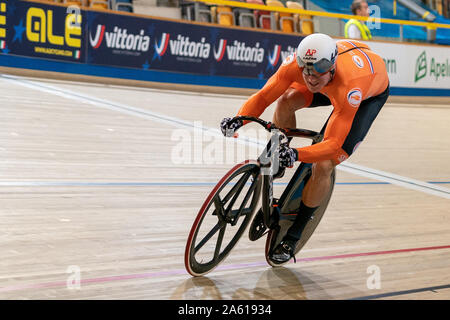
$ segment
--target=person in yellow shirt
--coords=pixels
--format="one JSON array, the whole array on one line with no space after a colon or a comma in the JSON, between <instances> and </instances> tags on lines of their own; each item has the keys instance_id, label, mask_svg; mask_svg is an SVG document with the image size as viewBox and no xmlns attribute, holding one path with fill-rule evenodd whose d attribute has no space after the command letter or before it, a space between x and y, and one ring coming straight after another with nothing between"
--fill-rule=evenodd
<instances>
[{"instance_id":1,"label":"person in yellow shirt","mask_svg":"<svg viewBox=\"0 0 450 320\"><path fill-rule=\"evenodd\" d=\"M356 39L369 40L372 38L370 30L364 22L356 19L350 19L345 26L345 37L347 38ZM351 9L354 15L368 17L370 16L370 12L368 4L365 0L354 0L351 6Z\"/></svg>"}]
</instances>

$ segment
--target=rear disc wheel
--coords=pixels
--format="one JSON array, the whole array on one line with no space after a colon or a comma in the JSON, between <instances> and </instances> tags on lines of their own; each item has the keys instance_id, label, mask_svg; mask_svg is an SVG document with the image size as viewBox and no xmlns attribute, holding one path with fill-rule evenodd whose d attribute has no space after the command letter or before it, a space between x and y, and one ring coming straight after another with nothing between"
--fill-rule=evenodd
<instances>
[{"instance_id":1,"label":"rear disc wheel","mask_svg":"<svg viewBox=\"0 0 450 320\"><path fill-rule=\"evenodd\" d=\"M314 213L313 218L308 222L303 231L300 239L297 243L294 253L295 256L304 246L310 238L320 222L326 210L328 205L331 198L334 187L335 181L335 170L333 170L331 177L331 184L330 189L321 204ZM291 219L280 219L279 228L271 229L268 233L266 240L265 250L266 260L270 266L276 267L281 266L287 263L287 262L279 264L275 262L270 259L270 255L271 253L281 241L287 232L287 231L292 224L295 218ZM311 172L305 172L304 178L309 178Z\"/></svg>"}]
</instances>

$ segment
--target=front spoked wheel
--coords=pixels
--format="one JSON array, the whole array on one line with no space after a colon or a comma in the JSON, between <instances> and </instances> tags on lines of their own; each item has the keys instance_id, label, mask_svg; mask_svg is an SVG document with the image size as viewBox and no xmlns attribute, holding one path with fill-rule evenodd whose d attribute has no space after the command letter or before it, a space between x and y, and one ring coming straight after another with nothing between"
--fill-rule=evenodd
<instances>
[{"instance_id":1,"label":"front spoked wheel","mask_svg":"<svg viewBox=\"0 0 450 320\"><path fill-rule=\"evenodd\" d=\"M194 276L201 276L213 270L229 253L237 243L252 217L257 206L261 189L260 168L257 161L248 160L235 166L223 177L210 193L200 209L191 229L186 246L185 255L185 266L188 273Z\"/></svg>"}]
</instances>

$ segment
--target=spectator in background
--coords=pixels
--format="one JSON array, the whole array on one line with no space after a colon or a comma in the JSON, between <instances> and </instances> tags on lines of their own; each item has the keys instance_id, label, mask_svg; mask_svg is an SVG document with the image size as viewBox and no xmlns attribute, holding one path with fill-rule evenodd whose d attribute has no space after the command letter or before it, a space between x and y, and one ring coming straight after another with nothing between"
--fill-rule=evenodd
<instances>
[{"instance_id":1,"label":"spectator in background","mask_svg":"<svg viewBox=\"0 0 450 320\"><path fill-rule=\"evenodd\" d=\"M449 18L450 18L450 5L448 1L444 1L444 0L442 2L443 9L443 13L444 17Z\"/></svg>"},{"instance_id":2,"label":"spectator in background","mask_svg":"<svg viewBox=\"0 0 450 320\"><path fill-rule=\"evenodd\" d=\"M345 26L345 37L355 39L369 40L372 38L370 30L364 22L356 19L350 19ZM352 13L358 16L369 17L370 13L369 6L365 0L354 0L351 6Z\"/></svg>"}]
</instances>

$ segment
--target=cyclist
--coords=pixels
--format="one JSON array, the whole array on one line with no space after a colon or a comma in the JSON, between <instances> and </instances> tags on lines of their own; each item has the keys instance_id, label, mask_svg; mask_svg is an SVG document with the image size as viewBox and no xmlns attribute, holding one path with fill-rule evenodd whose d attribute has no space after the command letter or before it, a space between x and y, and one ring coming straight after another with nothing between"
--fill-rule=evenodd
<instances>
[{"instance_id":1,"label":"cyclist","mask_svg":"<svg viewBox=\"0 0 450 320\"><path fill-rule=\"evenodd\" d=\"M279 148L279 160L280 168L274 178L283 176L285 167L293 167L295 160L312 164L312 175L304 189L298 215L286 235L270 255L270 259L277 263L284 263L294 256L294 250L304 228L313 215L328 191L331 183L331 174L335 166L347 159L356 149L365 137L371 125L389 96L389 81L383 59L371 50L368 45L354 40L334 40L328 35L317 33L305 37L300 43L295 53L287 57L275 74L269 79L263 88L249 98L240 109L237 115L243 115L259 117L268 106L278 99L272 121L277 127L296 128L295 111L303 108L333 105L333 110L322 130L324 134L323 142L300 148L291 148L282 144ZM241 121L231 122L231 118L224 118L221 123L221 129L224 135L231 136L245 124Z\"/></svg>"}]
</instances>

